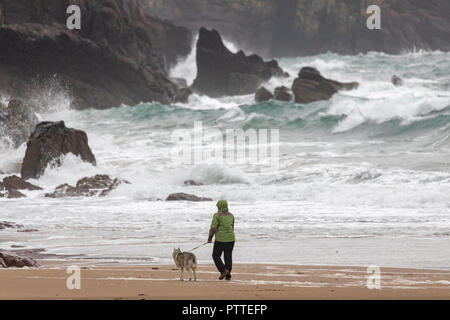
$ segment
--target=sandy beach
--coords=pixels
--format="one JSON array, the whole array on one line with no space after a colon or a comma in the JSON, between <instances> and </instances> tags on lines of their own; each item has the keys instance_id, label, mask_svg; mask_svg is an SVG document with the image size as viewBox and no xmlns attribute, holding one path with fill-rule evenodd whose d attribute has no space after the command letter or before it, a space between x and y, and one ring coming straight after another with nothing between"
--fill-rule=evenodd
<instances>
[{"instance_id":1,"label":"sandy beach","mask_svg":"<svg viewBox=\"0 0 450 320\"><path fill-rule=\"evenodd\" d=\"M199 265L197 274L198 282L189 282L186 274L184 283L178 280L179 274L173 265L149 266L91 266L81 263L68 263L41 261L42 267L38 269L0 269L0 299L81 299L176 300L180 299L197 300L232 300L239 299L260 300L335 299L450 299L450 271L385 268L381 268L381 289L368 289L366 285L368 275L366 267L350 267L235 264L232 281L219 281L217 272L212 265ZM71 265L78 265L81 273L81 289L68 290L66 283L70 275L66 268Z\"/></svg>"}]
</instances>

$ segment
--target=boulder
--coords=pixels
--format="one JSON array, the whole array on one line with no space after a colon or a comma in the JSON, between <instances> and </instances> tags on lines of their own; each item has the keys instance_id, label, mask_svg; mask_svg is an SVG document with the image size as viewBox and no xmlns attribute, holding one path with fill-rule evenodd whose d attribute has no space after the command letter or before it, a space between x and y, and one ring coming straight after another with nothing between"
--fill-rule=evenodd
<instances>
[{"instance_id":1,"label":"boulder","mask_svg":"<svg viewBox=\"0 0 450 320\"><path fill-rule=\"evenodd\" d=\"M26 142L31 133L38 122L38 119L33 109L27 104L19 100L11 100L6 108L5 104L0 105L0 133L10 138L15 148Z\"/></svg>"},{"instance_id":2,"label":"boulder","mask_svg":"<svg viewBox=\"0 0 450 320\"><path fill-rule=\"evenodd\" d=\"M255 96L255 101L258 102L268 101L274 98L273 94L268 90L264 87L261 87L256 91Z\"/></svg>"},{"instance_id":3,"label":"boulder","mask_svg":"<svg viewBox=\"0 0 450 320\"><path fill-rule=\"evenodd\" d=\"M173 193L175 194L170 194L166 199L166 201L187 201L198 202L209 201L213 201L211 198L199 197L195 195L183 193Z\"/></svg>"},{"instance_id":4,"label":"boulder","mask_svg":"<svg viewBox=\"0 0 450 320\"><path fill-rule=\"evenodd\" d=\"M21 178L17 176L13 175L14 176L10 176L3 179L3 184L4 188L9 190L13 189L18 190L28 190L33 191L37 190L41 190L43 189L39 187L27 182Z\"/></svg>"},{"instance_id":5,"label":"boulder","mask_svg":"<svg viewBox=\"0 0 450 320\"><path fill-rule=\"evenodd\" d=\"M14 189L7 189L3 183L1 181L0 184L0 198L10 198L10 199L26 197L25 195L18 191Z\"/></svg>"},{"instance_id":6,"label":"boulder","mask_svg":"<svg viewBox=\"0 0 450 320\"><path fill-rule=\"evenodd\" d=\"M399 77L397 75L393 75L391 79L392 84L395 86L402 86L403 84L403 80Z\"/></svg>"},{"instance_id":7,"label":"boulder","mask_svg":"<svg viewBox=\"0 0 450 320\"><path fill-rule=\"evenodd\" d=\"M10 222L6 221L2 221L1 223L0 221L0 230L9 229L24 228L22 227L24 226L20 225Z\"/></svg>"},{"instance_id":8,"label":"boulder","mask_svg":"<svg viewBox=\"0 0 450 320\"><path fill-rule=\"evenodd\" d=\"M87 177L80 179L77 183L75 187L65 184L58 186L53 193L45 194L45 197L52 198L75 197L87 197L98 196L102 197L107 195L113 190L117 188L120 184L124 183L129 184L128 181L116 179L112 179L106 175L97 175L93 177Z\"/></svg>"},{"instance_id":9,"label":"boulder","mask_svg":"<svg viewBox=\"0 0 450 320\"><path fill-rule=\"evenodd\" d=\"M26 196L22 193L14 189L10 189L12 190L6 190L6 193L4 193L4 197L11 199L25 198ZM2 197L1 194L0 197Z\"/></svg>"},{"instance_id":10,"label":"boulder","mask_svg":"<svg viewBox=\"0 0 450 320\"><path fill-rule=\"evenodd\" d=\"M193 83L192 88L200 93L215 97L251 94L255 92L260 85L274 76L286 76L286 74L278 65L277 61L273 60L266 62L259 56L255 54L247 56L242 50L234 54L225 46L219 33L215 30L208 30L202 27L199 32L199 36L196 49L197 53L196 59L197 63L197 76Z\"/></svg>"},{"instance_id":11,"label":"boulder","mask_svg":"<svg viewBox=\"0 0 450 320\"><path fill-rule=\"evenodd\" d=\"M177 85L176 93L174 98L175 102L187 103L190 96L193 92L193 90L189 87L186 79L182 78L170 78L171 81Z\"/></svg>"},{"instance_id":12,"label":"boulder","mask_svg":"<svg viewBox=\"0 0 450 320\"><path fill-rule=\"evenodd\" d=\"M287 102L292 101L293 97L288 88L284 86L279 86L281 87L277 87L274 92L274 99L280 101L285 101Z\"/></svg>"},{"instance_id":13,"label":"boulder","mask_svg":"<svg viewBox=\"0 0 450 320\"><path fill-rule=\"evenodd\" d=\"M40 267L39 263L32 258L30 257L13 252L8 251L0 249L0 267L4 268L8 268L12 267L17 268L29 267L36 268Z\"/></svg>"},{"instance_id":14,"label":"boulder","mask_svg":"<svg viewBox=\"0 0 450 320\"><path fill-rule=\"evenodd\" d=\"M188 87L184 87L186 88L180 88L178 89L176 94L175 95L175 102L187 103L191 94L193 93L192 89Z\"/></svg>"},{"instance_id":15,"label":"boulder","mask_svg":"<svg viewBox=\"0 0 450 320\"><path fill-rule=\"evenodd\" d=\"M49 164L60 165L62 156L71 153L79 157L84 161L96 165L96 159L88 144L88 138L85 132L80 130L72 129L66 127L64 122L43 122L38 124L27 143L27 148L23 162L21 172L22 179L39 178Z\"/></svg>"},{"instance_id":16,"label":"boulder","mask_svg":"<svg viewBox=\"0 0 450 320\"><path fill-rule=\"evenodd\" d=\"M317 69L310 67L303 67L300 71L292 86L292 91L295 97L295 102L300 103L310 103L323 100L328 100L336 93L341 90L351 90L356 89L359 85L357 82L343 83L337 81L324 78Z\"/></svg>"},{"instance_id":17,"label":"boulder","mask_svg":"<svg viewBox=\"0 0 450 320\"><path fill-rule=\"evenodd\" d=\"M203 183L195 181L196 180L186 180L185 182L184 180L184 185L195 186L202 186L203 184Z\"/></svg>"},{"instance_id":18,"label":"boulder","mask_svg":"<svg viewBox=\"0 0 450 320\"><path fill-rule=\"evenodd\" d=\"M40 230L36 229L21 229L19 230L16 231L20 233L26 233L37 232Z\"/></svg>"}]
</instances>

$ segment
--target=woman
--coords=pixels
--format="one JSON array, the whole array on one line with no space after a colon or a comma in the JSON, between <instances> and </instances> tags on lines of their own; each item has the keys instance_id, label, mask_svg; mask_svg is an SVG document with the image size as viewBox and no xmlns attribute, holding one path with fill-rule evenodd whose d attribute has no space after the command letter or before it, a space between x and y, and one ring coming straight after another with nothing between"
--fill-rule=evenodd
<instances>
[{"instance_id":1,"label":"woman","mask_svg":"<svg viewBox=\"0 0 450 320\"><path fill-rule=\"evenodd\" d=\"M208 239L208 243L212 243L212 239L215 235L215 239L212 257L218 270L221 274L218 280L231 280L232 262L232 253L235 241L234 226L235 218L228 210L228 204L226 200L221 200L217 202L218 212L214 214L212 221ZM222 261L221 256L223 252L224 254L225 265Z\"/></svg>"}]
</instances>

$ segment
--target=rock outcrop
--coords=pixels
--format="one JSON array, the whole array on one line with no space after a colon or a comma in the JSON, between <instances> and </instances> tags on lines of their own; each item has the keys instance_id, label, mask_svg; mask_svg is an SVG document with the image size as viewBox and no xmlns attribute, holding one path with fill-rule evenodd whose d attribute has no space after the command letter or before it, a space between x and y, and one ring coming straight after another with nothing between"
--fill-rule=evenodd
<instances>
[{"instance_id":1,"label":"rock outcrop","mask_svg":"<svg viewBox=\"0 0 450 320\"><path fill-rule=\"evenodd\" d=\"M16 190L28 190L32 191L41 190L43 189L39 187L27 182L21 178L17 176L13 175L14 176L10 176L3 179L3 185L6 189L11 190L11 189Z\"/></svg>"},{"instance_id":2,"label":"rock outcrop","mask_svg":"<svg viewBox=\"0 0 450 320\"><path fill-rule=\"evenodd\" d=\"M27 197L18 190L28 190L33 191L38 190L42 190L42 188L31 184L16 176L11 176L3 179L3 182L0 182L0 198L10 198L10 199Z\"/></svg>"},{"instance_id":3,"label":"rock outcrop","mask_svg":"<svg viewBox=\"0 0 450 320\"><path fill-rule=\"evenodd\" d=\"M9 137L14 147L19 147L22 143L26 142L31 133L38 122L38 119L33 109L27 104L19 100L11 100L7 107L0 103L0 134Z\"/></svg>"},{"instance_id":4,"label":"rock outcrop","mask_svg":"<svg viewBox=\"0 0 450 320\"><path fill-rule=\"evenodd\" d=\"M191 96L193 92L191 88L187 87L179 87L179 88L176 94L175 95L175 101L177 102L186 103L189 101L189 97Z\"/></svg>"},{"instance_id":5,"label":"rock outcrop","mask_svg":"<svg viewBox=\"0 0 450 320\"><path fill-rule=\"evenodd\" d=\"M214 201L210 198L203 197L199 197L195 195L183 193L173 193L175 194L170 194L166 199L166 201L186 201L197 202L210 201Z\"/></svg>"},{"instance_id":6,"label":"rock outcrop","mask_svg":"<svg viewBox=\"0 0 450 320\"><path fill-rule=\"evenodd\" d=\"M56 75L61 88L74 98L71 102L73 107L83 109L91 107L103 109L118 106L122 104L135 105L143 101L158 101L164 103L175 102L179 87L168 78L167 69L181 57L191 52L192 34L188 29L176 26L169 22L150 16L137 1L121 0L34 0L31 4L29 0L0 0L1 15L0 26L0 92L26 100L38 89L36 82L44 82ZM81 30L70 30L66 27L67 7L71 4L78 4L81 9Z\"/></svg>"},{"instance_id":7,"label":"rock outcrop","mask_svg":"<svg viewBox=\"0 0 450 320\"><path fill-rule=\"evenodd\" d=\"M9 189L3 188L0 184L0 198L5 198L14 199L27 197L25 195L18 191L14 189L7 190Z\"/></svg>"},{"instance_id":8,"label":"rock outcrop","mask_svg":"<svg viewBox=\"0 0 450 320\"><path fill-rule=\"evenodd\" d=\"M175 95L175 101L177 102L186 103L188 102L189 98L193 92L191 88L189 87L186 79L182 78L171 78L171 81L175 83L178 87L178 91Z\"/></svg>"},{"instance_id":9,"label":"rock outcrop","mask_svg":"<svg viewBox=\"0 0 450 320\"><path fill-rule=\"evenodd\" d=\"M27 267L36 268L40 267L39 263L32 258L30 257L13 252L0 249L0 268L11 268L9 267L20 268Z\"/></svg>"},{"instance_id":10,"label":"rock outcrop","mask_svg":"<svg viewBox=\"0 0 450 320\"><path fill-rule=\"evenodd\" d=\"M64 122L43 122L38 124L27 143L27 148L21 170L21 175L23 179L38 178L44 172L48 165L61 165L61 157L70 153L80 157L84 161L89 162L96 166L96 159L89 146L88 142L88 138L85 132L80 130L72 129L66 127Z\"/></svg>"},{"instance_id":11,"label":"rock outcrop","mask_svg":"<svg viewBox=\"0 0 450 320\"><path fill-rule=\"evenodd\" d=\"M300 103L309 103L324 100L328 100L336 93L341 90L349 90L356 89L359 85L357 82L343 83L337 81L324 78L317 69L310 67L303 67L300 71L292 86L292 91L295 97L295 102Z\"/></svg>"},{"instance_id":12,"label":"rock outcrop","mask_svg":"<svg viewBox=\"0 0 450 320\"><path fill-rule=\"evenodd\" d=\"M8 229L12 229L23 228L23 226L21 225L16 224L12 222L5 221L1 221L0 224L0 230Z\"/></svg>"},{"instance_id":13,"label":"rock outcrop","mask_svg":"<svg viewBox=\"0 0 450 320\"><path fill-rule=\"evenodd\" d=\"M288 102L292 100L293 98L293 97L288 88L284 86L280 86L280 87L275 88L274 94L274 98L275 100Z\"/></svg>"},{"instance_id":14,"label":"rock outcrop","mask_svg":"<svg viewBox=\"0 0 450 320\"><path fill-rule=\"evenodd\" d=\"M103 197L109 194L113 190L117 188L121 183L129 184L128 181L116 179L112 179L106 175L97 175L93 177L86 177L78 181L75 187L65 184L58 186L53 193L49 193L45 195L45 197L52 198L77 197L89 197L98 196Z\"/></svg>"},{"instance_id":15,"label":"rock outcrop","mask_svg":"<svg viewBox=\"0 0 450 320\"><path fill-rule=\"evenodd\" d=\"M193 180L186 180L185 182L184 180L184 185L191 186L200 186L204 185L203 183Z\"/></svg>"},{"instance_id":16,"label":"rock outcrop","mask_svg":"<svg viewBox=\"0 0 450 320\"><path fill-rule=\"evenodd\" d=\"M239 95L250 94L254 93L261 84L274 76L284 76L286 75L278 65L277 61L273 60L266 62L259 56L254 54L247 57L243 51L232 53L224 44L220 35L216 30L208 30L202 27L199 32L199 36L197 44L197 76L192 86L193 89L201 93L214 97Z\"/></svg>"},{"instance_id":17,"label":"rock outcrop","mask_svg":"<svg viewBox=\"0 0 450 320\"><path fill-rule=\"evenodd\" d=\"M240 47L270 57L288 57L325 53L329 51L344 54L356 54L371 51L379 51L396 54L413 49L438 50L445 51L450 50L450 1L446 0L354 0L350 1L320 0L315 1L307 0L229 0L225 1L221 0L140 0L145 3L153 14L172 20L193 30L197 30L201 26L217 29L222 35ZM369 5L379 5L381 9L381 30L369 30L365 24L371 14L366 12Z\"/></svg>"},{"instance_id":18,"label":"rock outcrop","mask_svg":"<svg viewBox=\"0 0 450 320\"><path fill-rule=\"evenodd\" d=\"M268 101L274 98L274 96L269 90L264 87L260 87L256 92L255 95L255 101L258 102Z\"/></svg>"},{"instance_id":19,"label":"rock outcrop","mask_svg":"<svg viewBox=\"0 0 450 320\"><path fill-rule=\"evenodd\" d=\"M392 84L395 86L401 86L403 85L403 81L399 76L395 75L393 75L391 79Z\"/></svg>"}]
</instances>

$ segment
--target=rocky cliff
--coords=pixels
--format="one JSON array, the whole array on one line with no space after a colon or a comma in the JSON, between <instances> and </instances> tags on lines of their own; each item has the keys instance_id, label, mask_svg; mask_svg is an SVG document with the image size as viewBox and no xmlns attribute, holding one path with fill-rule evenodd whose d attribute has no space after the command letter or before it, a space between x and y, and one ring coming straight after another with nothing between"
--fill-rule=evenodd
<instances>
[{"instance_id":1,"label":"rocky cliff","mask_svg":"<svg viewBox=\"0 0 450 320\"><path fill-rule=\"evenodd\" d=\"M215 30L208 30L202 27L199 32L196 50L197 76L192 86L195 91L214 97L251 94L264 82L275 76L281 77L286 75L275 60L265 61L259 56L255 54L247 56L242 50L234 54L226 48L219 33Z\"/></svg>"},{"instance_id":2,"label":"rocky cliff","mask_svg":"<svg viewBox=\"0 0 450 320\"><path fill-rule=\"evenodd\" d=\"M329 51L344 54L354 54L371 51L380 51L394 54L413 49L450 50L450 1L444 0L275 0L141 0L149 9L152 14L170 19L197 31L200 26L217 29L225 38L233 40L241 48L254 51L265 56L290 56L320 54ZM366 26L368 5L376 4L381 7L381 30L369 30Z\"/></svg>"},{"instance_id":3,"label":"rocky cliff","mask_svg":"<svg viewBox=\"0 0 450 320\"><path fill-rule=\"evenodd\" d=\"M105 108L119 105L123 103L133 105L143 101L172 102L177 95L178 86L169 80L166 69L180 57L186 55L191 51L192 33L187 29L151 16L145 12L140 4L134 0L100 0L96 1L80 0L0 0L0 93L26 100L31 91L30 84L35 83L36 78L43 80L56 76L61 85L67 88L74 99L73 106L77 108ZM81 9L81 30L68 30L66 26L67 8L71 4L78 4Z\"/></svg>"}]
</instances>

